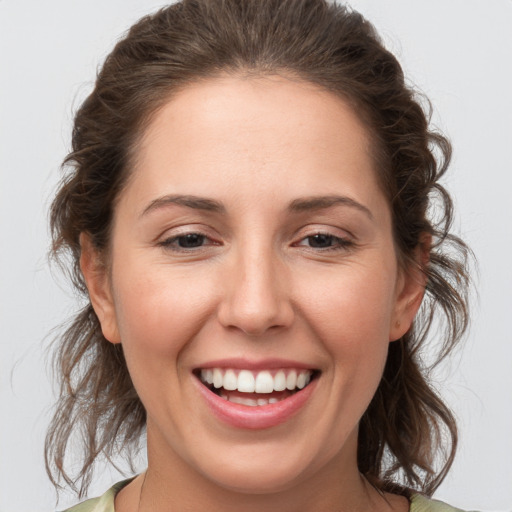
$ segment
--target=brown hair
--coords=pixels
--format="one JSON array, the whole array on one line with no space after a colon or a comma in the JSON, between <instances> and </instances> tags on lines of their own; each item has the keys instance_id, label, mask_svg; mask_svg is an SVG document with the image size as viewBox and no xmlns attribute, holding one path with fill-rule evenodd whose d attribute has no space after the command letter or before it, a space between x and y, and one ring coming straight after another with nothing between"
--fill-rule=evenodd
<instances>
[{"instance_id":1,"label":"brown hair","mask_svg":"<svg viewBox=\"0 0 512 512\"><path fill-rule=\"evenodd\" d=\"M88 233L98 251L107 251L114 204L128 177L138 138L154 112L179 88L193 81L223 73L266 75L280 73L308 81L343 97L356 107L373 137L378 174L392 210L395 240L401 264L408 267L424 233L433 237L429 264L422 269L428 278L424 302L411 331L391 345L382 381L359 425L358 469L380 488L399 491L405 487L431 494L444 478L454 458L458 434L453 416L429 383L429 370L451 351L467 328L468 248L451 233L452 201L438 180L445 173L450 159L450 143L441 135L429 130L429 117L415 93L405 85L402 69L394 56L384 48L372 25L356 12L323 0L184 0L141 19L115 47L99 72L94 89L76 113L71 152L65 160L66 174L51 208L52 254L56 259L71 257L71 278L78 291L87 299L87 291L79 265L81 232ZM56 486L63 480L83 494L91 480L93 464L99 456L132 455L145 426L145 411L133 387L120 345L110 344L104 337L89 300L59 339L54 362L60 382L60 399L45 442L47 471ZM444 317L444 331L438 331L440 350L429 367L420 357L433 322ZM84 456L75 474L65 470L66 448L76 432ZM438 220L428 219L435 213Z\"/></svg>"}]
</instances>

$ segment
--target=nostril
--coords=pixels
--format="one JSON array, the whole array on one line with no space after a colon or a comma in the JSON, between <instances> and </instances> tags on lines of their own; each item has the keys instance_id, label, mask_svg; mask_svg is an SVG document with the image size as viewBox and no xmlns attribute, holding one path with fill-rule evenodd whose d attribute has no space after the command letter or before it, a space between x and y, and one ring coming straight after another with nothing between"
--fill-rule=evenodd
<instances>
[{"instance_id":1,"label":"nostril","mask_svg":"<svg viewBox=\"0 0 512 512\"><path fill-rule=\"evenodd\" d=\"M270 331L274 332L290 326L293 322L294 314L292 307L284 301L278 303L261 305L257 303L247 304L238 301L234 303L224 304L219 308L218 318L220 323L226 328L232 330L238 330L251 337L257 337L267 333Z\"/></svg>"}]
</instances>

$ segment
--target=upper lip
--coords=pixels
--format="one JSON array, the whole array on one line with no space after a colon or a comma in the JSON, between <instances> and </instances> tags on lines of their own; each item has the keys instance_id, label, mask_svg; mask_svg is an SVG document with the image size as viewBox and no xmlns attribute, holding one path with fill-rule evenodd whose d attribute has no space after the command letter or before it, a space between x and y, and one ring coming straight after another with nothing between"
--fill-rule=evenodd
<instances>
[{"instance_id":1,"label":"upper lip","mask_svg":"<svg viewBox=\"0 0 512 512\"><path fill-rule=\"evenodd\" d=\"M243 369L256 371L274 369L284 369L288 368L310 370L315 370L315 367L310 364L297 361L277 358L256 360L250 360L243 358L227 358L225 359L218 359L213 361L209 361L199 365L195 368L197 369L220 368Z\"/></svg>"}]
</instances>

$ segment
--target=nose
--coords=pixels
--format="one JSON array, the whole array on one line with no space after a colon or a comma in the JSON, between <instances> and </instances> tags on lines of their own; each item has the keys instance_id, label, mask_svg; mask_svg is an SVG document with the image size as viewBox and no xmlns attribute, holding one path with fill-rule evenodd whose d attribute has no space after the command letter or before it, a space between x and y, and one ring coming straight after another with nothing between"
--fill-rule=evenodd
<instances>
[{"instance_id":1,"label":"nose","mask_svg":"<svg viewBox=\"0 0 512 512\"><path fill-rule=\"evenodd\" d=\"M223 285L224 290L223 297L218 309L218 317L220 322L224 327L238 330L250 336L260 336L269 332L288 327L292 324L294 316L294 310L289 294L289 282L283 269L283 265L268 251L264 254L260 251L248 251L243 255L238 256L231 267Z\"/></svg>"}]
</instances>

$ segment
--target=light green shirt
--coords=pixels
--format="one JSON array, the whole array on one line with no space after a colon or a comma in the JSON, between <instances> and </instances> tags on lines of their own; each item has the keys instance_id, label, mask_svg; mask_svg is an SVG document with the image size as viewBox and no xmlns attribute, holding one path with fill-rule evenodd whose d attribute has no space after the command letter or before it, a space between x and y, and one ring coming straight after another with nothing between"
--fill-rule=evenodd
<instances>
[{"instance_id":1,"label":"light green shirt","mask_svg":"<svg viewBox=\"0 0 512 512\"><path fill-rule=\"evenodd\" d=\"M105 493L100 497L87 500L63 512L115 512L114 503L115 495L133 479L129 479L118 483L113 486ZM460 509L452 507L440 501L428 499L416 493L411 499L410 512L465 512Z\"/></svg>"}]
</instances>

